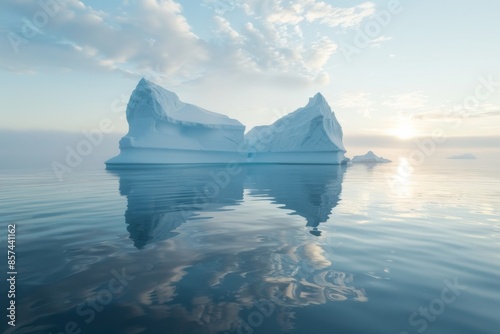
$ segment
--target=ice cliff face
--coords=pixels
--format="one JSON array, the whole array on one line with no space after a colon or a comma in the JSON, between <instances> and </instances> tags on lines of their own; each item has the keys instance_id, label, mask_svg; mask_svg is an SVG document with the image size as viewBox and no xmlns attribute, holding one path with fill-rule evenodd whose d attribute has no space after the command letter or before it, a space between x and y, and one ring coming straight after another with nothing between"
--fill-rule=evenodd
<instances>
[{"instance_id":1,"label":"ice cliff face","mask_svg":"<svg viewBox=\"0 0 500 334\"><path fill-rule=\"evenodd\" d=\"M342 128L324 97L319 93L309 99L309 103L304 107L297 110L285 116L269 126L258 126L249 131L245 137L246 142L248 146L258 152L338 152L336 151L346 152L345 148L342 141L343 133Z\"/></svg>"},{"instance_id":2,"label":"ice cliff face","mask_svg":"<svg viewBox=\"0 0 500 334\"><path fill-rule=\"evenodd\" d=\"M126 114L130 132L120 141L120 148L160 148L190 150L219 151L235 151L242 140L245 127L238 121L230 118L181 101L176 94L161 87L145 79L141 79L131 96L127 107Z\"/></svg>"},{"instance_id":3,"label":"ice cliff face","mask_svg":"<svg viewBox=\"0 0 500 334\"><path fill-rule=\"evenodd\" d=\"M209 111L191 104L185 103L181 101L176 94L143 78L139 82L132 94L127 107L127 119L132 126L135 125L135 121L141 118L152 118L156 120L164 120L173 123L195 126L200 126L213 128L244 129L244 127L239 121L232 119L227 116Z\"/></svg>"}]
</instances>

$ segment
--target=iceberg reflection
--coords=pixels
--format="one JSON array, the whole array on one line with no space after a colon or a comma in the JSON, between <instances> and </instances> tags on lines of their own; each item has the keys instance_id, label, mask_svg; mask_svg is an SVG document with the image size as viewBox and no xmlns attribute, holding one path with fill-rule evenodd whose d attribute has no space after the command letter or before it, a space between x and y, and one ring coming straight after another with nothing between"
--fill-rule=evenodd
<instances>
[{"instance_id":1,"label":"iceberg reflection","mask_svg":"<svg viewBox=\"0 0 500 334\"><path fill-rule=\"evenodd\" d=\"M119 183L120 195L127 197L128 204L125 214L125 220L130 237L137 248L141 249L148 244L168 239L177 235L175 229L201 211L206 210L214 211L229 206L237 205L243 198L243 178L244 174L239 171L230 173L220 166L186 166L180 167L112 170L112 173L119 176Z\"/></svg>"},{"instance_id":2,"label":"iceberg reflection","mask_svg":"<svg viewBox=\"0 0 500 334\"><path fill-rule=\"evenodd\" d=\"M138 250L129 251L123 240L98 243L90 248L75 249L68 265L72 273L60 272L61 278L45 284L39 292L22 298L22 314L37 315L36 321L21 323L25 331L44 325L43 330L59 330L68 315L74 318L79 327L86 332L101 332L103 322L111 332L129 333L136 332L161 333L167 328L169 333L249 333L257 327L254 315L259 313L268 332L280 332L297 328L296 315L304 307L339 303L345 301L365 303L368 299L356 276L334 263L334 248L321 238L310 235L289 220L288 214L304 217L305 225L316 231L320 224L327 222L339 201L345 168L338 166L246 166L231 174L223 166L171 168L111 171L119 178L119 192L128 202L124 217L131 239ZM134 278L95 313L95 321L81 315L90 312L89 303L97 299L116 271ZM94 253L101 255L93 262L87 261L84 269L75 267L76 261L90 257ZM270 219L257 221L252 215L255 209L250 202L265 211L259 214ZM121 319L133 319L133 323Z\"/></svg>"},{"instance_id":3,"label":"iceberg reflection","mask_svg":"<svg viewBox=\"0 0 500 334\"><path fill-rule=\"evenodd\" d=\"M125 219L130 237L138 249L142 249L148 244L171 238L179 234L176 229L188 220L193 219L202 212L222 210L240 204L243 200L243 193L246 188L252 197L271 197L274 203L284 205L279 208L293 211L292 215L298 215L305 218L307 226L311 228L310 233L317 236L322 233L318 229L319 224L326 222L340 199L345 166L319 165L315 166L305 165L261 165L238 167L229 171L222 166L200 166L157 168L114 170L110 172L119 176L120 195L125 196L128 202Z\"/></svg>"},{"instance_id":4,"label":"iceberg reflection","mask_svg":"<svg viewBox=\"0 0 500 334\"><path fill-rule=\"evenodd\" d=\"M306 226L311 227L311 234L319 236L321 232L318 229L319 224L326 222L339 201L342 188L343 177L346 170L346 166L340 165L318 165L314 166L304 165L263 165L248 167L246 183L246 188L250 189L250 194L254 196L268 196L274 199L275 203L285 205L281 208L292 210L294 215L299 215L305 218L307 222Z\"/></svg>"}]
</instances>

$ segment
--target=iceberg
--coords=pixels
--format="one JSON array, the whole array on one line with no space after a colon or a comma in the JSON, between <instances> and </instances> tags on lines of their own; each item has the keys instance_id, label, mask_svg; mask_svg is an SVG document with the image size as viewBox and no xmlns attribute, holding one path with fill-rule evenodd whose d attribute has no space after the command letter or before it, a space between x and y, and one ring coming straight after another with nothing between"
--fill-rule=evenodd
<instances>
[{"instance_id":1,"label":"iceberg","mask_svg":"<svg viewBox=\"0 0 500 334\"><path fill-rule=\"evenodd\" d=\"M382 157L379 157L372 152L373 151L368 151L366 154L362 155L354 156L351 161L353 163L389 163L393 161L386 159Z\"/></svg>"},{"instance_id":2,"label":"iceberg","mask_svg":"<svg viewBox=\"0 0 500 334\"><path fill-rule=\"evenodd\" d=\"M281 118L269 126L256 126L245 135L245 142L248 152L248 161L255 163L292 163L315 164L345 164L348 160L344 155L346 151L342 141L343 133L342 128L324 97L318 92L314 97L310 98L307 105Z\"/></svg>"},{"instance_id":3,"label":"iceberg","mask_svg":"<svg viewBox=\"0 0 500 334\"><path fill-rule=\"evenodd\" d=\"M473 154L469 153L463 153L465 154L457 155L456 155L448 157L448 159L460 159L471 160L478 159Z\"/></svg>"},{"instance_id":4,"label":"iceberg","mask_svg":"<svg viewBox=\"0 0 500 334\"><path fill-rule=\"evenodd\" d=\"M181 101L177 95L145 79L141 79L132 93L126 109L126 116L130 131L119 141L120 154L105 162L108 168L138 165L189 164L264 163L317 164L345 164L349 159L344 156L346 151L342 141L343 134L342 128L324 97L319 93L309 100L307 105L285 116L268 126L256 126L244 136L245 126L235 119Z\"/></svg>"},{"instance_id":5,"label":"iceberg","mask_svg":"<svg viewBox=\"0 0 500 334\"><path fill-rule=\"evenodd\" d=\"M151 164L200 163L224 163L241 160L242 156L238 151L238 147L243 140L245 127L238 121L227 116L206 110L191 104L182 102L176 94L161 87L145 79L141 79L131 96L126 109L126 115L129 126L129 132L119 141L120 155L106 161L106 165Z\"/></svg>"}]
</instances>

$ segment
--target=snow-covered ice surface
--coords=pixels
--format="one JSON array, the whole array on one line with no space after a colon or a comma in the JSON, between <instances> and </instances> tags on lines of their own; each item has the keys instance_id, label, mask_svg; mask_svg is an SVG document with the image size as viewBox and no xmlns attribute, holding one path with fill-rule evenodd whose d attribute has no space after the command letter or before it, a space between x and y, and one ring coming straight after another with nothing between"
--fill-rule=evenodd
<instances>
[{"instance_id":1,"label":"snow-covered ice surface","mask_svg":"<svg viewBox=\"0 0 500 334\"><path fill-rule=\"evenodd\" d=\"M318 163L339 164L348 162L344 155L346 151L342 141L343 133L342 128L324 97L319 93L309 100L309 104L285 116L268 126L257 126L247 133L245 137L245 143L254 163Z\"/></svg>"},{"instance_id":2,"label":"snow-covered ice surface","mask_svg":"<svg viewBox=\"0 0 500 334\"><path fill-rule=\"evenodd\" d=\"M369 151L366 154L362 155L354 156L351 161L353 163L388 163L392 161L381 157L379 157L372 152L373 151Z\"/></svg>"},{"instance_id":3,"label":"snow-covered ice surface","mask_svg":"<svg viewBox=\"0 0 500 334\"><path fill-rule=\"evenodd\" d=\"M120 154L105 163L109 166L120 165L155 164L227 163L231 162L246 163L289 163L312 164L341 164L349 161L344 155L346 151L342 141L343 133L340 125L323 96L319 93L309 100L307 105L283 117L271 125L255 127L244 137L245 127L239 121L181 101L177 95L145 79L141 79L131 96L126 111L129 131L120 141Z\"/></svg>"},{"instance_id":4,"label":"snow-covered ice surface","mask_svg":"<svg viewBox=\"0 0 500 334\"><path fill-rule=\"evenodd\" d=\"M215 113L181 101L176 94L165 89L145 79L141 79L131 96L127 107L126 114L129 127L129 131L120 141L120 154L105 163L109 165L126 164L159 164L182 163L225 163L243 158L238 152L238 147L243 140L245 127L238 121L221 114Z\"/></svg>"},{"instance_id":5,"label":"snow-covered ice surface","mask_svg":"<svg viewBox=\"0 0 500 334\"><path fill-rule=\"evenodd\" d=\"M470 160L477 159L476 156L470 153L463 153L465 154L456 155L448 157L448 159L465 159Z\"/></svg>"}]
</instances>

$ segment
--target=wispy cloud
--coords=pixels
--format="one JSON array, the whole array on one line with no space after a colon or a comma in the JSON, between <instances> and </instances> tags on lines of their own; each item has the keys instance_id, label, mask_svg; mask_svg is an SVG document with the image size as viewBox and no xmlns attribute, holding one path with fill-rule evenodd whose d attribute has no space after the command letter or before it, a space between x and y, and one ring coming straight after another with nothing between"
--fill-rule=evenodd
<instances>
[{"instance_id":1,"label":"wispy cloud","mask_svg":"<svg viewBox=\"0 0 500 334\"><path fill-rule=\"evenodd\" d=\"M337 7L325 1L311 0L293 0L285 2L279 0L203 0L204 5L211 7L220 15L238 8L242 8L248 16L261 18L269 22L273 22L285 24L297 24L304 21L317 23L332 27L338 27L347 28L359 26L364 19L374 14L375 10L375 4L371 2L365 2L357 5L346 7Z\"/></svg>"},{"instance_id":2,"label":"wispy cloud","mask_svg":"<svg viewBox=\"0 0 500 334\"><path fill-rule=\"evenodd\" d=\"M381 47L383 43L392 39L392 37L386 36L381 36L379 37L374 39L370 41L370 46L375 47Z\"/></svg>"},{"instance_id":3,"label":"wispy cloud","mask_svg":"<svg viewBox=\"0 0 500 334\"><path fill-rule=\"evenodd\" d=\"M222 59L225 66L233 65L233 71L250 70L254 73L260 72L265 74L288 75L293 72L297 78L301 78L306 82L314 82L322 84L329 82L329 75L324 69L332 55L337 51L337 43L328 36L318 33L316 39L311 41L305 39L302 28L303 24L314 24L328 28L344 29L358 27L362 20L373 14L375 5L368 2L359 5L343 8L335 7L323 1L309 0L299 0L284 2L277 0L251 0L249 1L223 1L227 10L222 12L215 6L216 33L221 44L214 48L217 59ZM239 9L245 14L248 21L242 28L236 29L224 14ZM205 1L205 3L214 5L213 1Z\"/></svg>"},{"instance_id":4,"label":"wispy cloud","mask_svg":"<svg viewBox=\"0 0 500 334\"><path fill-rule=\"evenodd\" d=\"M428 98L423 92L418 91L418 92L401 93L392 95L387 97L382 104L387 107L399 112L415 111L420 109L427 108L427 104Z\"/></svg>"},{"instance_id":5,"label":"wispy cloud","mask_svg":"<svg viewBox=\"0 0 500 334\"><path fill-rule=\"evenodd\" d=\"M456 108L450 108L442 110L421 113L413 115L412 116L413 119L427 121L437 121L441 120L450 121L459 119L470 118L479 118L496 117L500 116L500 106L497 106L497 110L469 111L465 110Z\"/></svg>"},{"instance_id":6,"label":"wispy cloud","mask_svg":"<svg viewBox=\"0 0 500 334\"><path fill-rule=\"evenodd\" d=\"M364 19L375 13L375 6L372 2L367 2L348 8L339 8L322 1L304 0L306 13L306 19L310 22L317 20L332 27L336 27L339 26L344 28L355 27L359 26Z\"/></svg>"},{"instance_id":7,"label":"wispy cloud","mask_svg":"<svg viewBox=\"0 0 500 334\"><path fill-rule=\"evenodd\" d=\"M450 102L431 103L428 96L421 91L397 94L386 97L382 105L392 109L400 115L410 117L411 119L425 121L453 121L458 119L471 118L483 118L500 116L500 104L488 103L483 103L472 109L468 109L460 104L454 104Z\"/></svg>"},{"instance_id":8,"label":"wispy cloud","mask_svg":"<svg viewBox=\"0 0 500 334\"><path fill-rule=\"evenodd\" d=\"M361 114L366 117L370 117L372 112L375 110L376 104L371 93L365 92L345 92L341 94L336 102L336 105L342 108L353 110Z\"/></svg>"}]
</instances>

